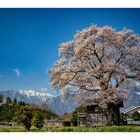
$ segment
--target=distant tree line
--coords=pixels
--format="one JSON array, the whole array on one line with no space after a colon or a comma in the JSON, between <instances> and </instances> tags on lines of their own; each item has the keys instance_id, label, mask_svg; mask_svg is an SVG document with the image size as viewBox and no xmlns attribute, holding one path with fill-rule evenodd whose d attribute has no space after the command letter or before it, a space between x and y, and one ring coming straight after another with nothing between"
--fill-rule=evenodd
<instances>
[{"instance_id":1,"label":"distant tree line","mask_svg":"<svg viewBox=\"0 0 140 140\"><path fill-rule=\"evenodd\" d=\"M13 121L21 123L25 128L25 130L29 131L32 125L39 129L41 129L42 128L44 124L44 120L47 119L55 118L57 115L54 113L50 111L46 111L44 108L40 108L34 105L26 104L25 102L19 101L15 98L13 100L9 97L4 98L4 96L2 95L0 95L0 122L6 121L7 122L11 122Z\"/></svg>"}]
</instances>

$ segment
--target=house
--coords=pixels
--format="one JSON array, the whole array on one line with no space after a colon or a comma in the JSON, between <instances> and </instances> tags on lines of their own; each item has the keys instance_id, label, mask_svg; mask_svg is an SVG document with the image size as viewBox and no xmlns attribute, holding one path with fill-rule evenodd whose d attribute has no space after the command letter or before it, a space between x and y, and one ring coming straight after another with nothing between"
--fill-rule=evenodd
<instances>
[{"instance_id":1,"label":"house","mask_svg":"<svg viewBox=\"0 0 140 140\"><path fill-rule=\"evenodd\" d=\"M127 116L132 116L133 113L137 111L140 113L140 106L133 106L127 109L122 111L121 113Z\"/></svg>"},{"instance_id":2,"label":"house","mask_svg":"<svg viewBox=\"0 0 140 140\"><path fill-rule=\"evenodd\" d=\"M64 113L66 114L56 117L58 118L47 120L46 118L44 125L45 128L48 129L53 128L60 127L64 124L62 123L69 121L69 123L72 117L72 114L70 113Z\"/></svg>"},{"instance_id":3,"label":"house","mask_svg":"<svg viewBox=\"0 0 140 140\"><path fill-rule=\"evenodd\" d=\"M20 124L17 122L0 122L0 126L18 126Z\"/></svg>"},{"instance_id":4,"label":"house","mask_svg":"<svg viewBox=\"0 0 140 140\"><path fill-rule=\"evenodd\" d=\"M86 112L84 113L79 113L78 116L78 126L103 126L108 125L108 120L107 111L99 106L98 104L98 100L94 100L94 102L92 104L86 105ZM120 125L121 123L120 108L121 107L123 107L123 102L121 102L117 104L110 104L111 106L111 108L112 106L114 111L115 109L115 114L113 114L114 117L113 118L114 120L112 121L116 122L116 125Z\"/></svg>"},{"instance_id":5,"label":"house","mask_svg":"<svg viewBox=\"0 0 140 140\"><path fill-rule=\"evenodd\" d=\"M124 124L131 125L140 125L140 119L136 120L133 118L134 111L135 112L136 112L140 113L140 106L133 106L129 108L125 110L124 110L121 112L122 120L125 120L127 122Z\"/></svg>"},{"instance_id":6,"label":"house","mask_svg":"<svg viewBox=\"0 0 140 140\"><path fill-rule=\"evenodd\" d=\"M88 105L86 108L86 112L84 113L79 113L78 116L78 125L81 126L99 126L106 125L106 120L105 122L106 118L105 111L102 109L97 105Z\"/></svg>"},{"instance_id":7,"label":"house","mask_svg":"<svg viewBox=\"0 0 140 140\"><path fill-rule=\"evenodd\" d=\"M45 123L44 127L48 128L57 127L61 126L62 124L62 123L60 120L56 119L52 119L50 120L46 120Z\"/></svg>"}]
</instances>

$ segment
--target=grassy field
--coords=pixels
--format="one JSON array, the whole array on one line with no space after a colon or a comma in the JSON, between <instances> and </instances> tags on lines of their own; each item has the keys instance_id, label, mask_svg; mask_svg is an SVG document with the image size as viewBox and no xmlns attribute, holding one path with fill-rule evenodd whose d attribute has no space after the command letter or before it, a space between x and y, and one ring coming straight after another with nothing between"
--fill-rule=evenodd
<instances>
[{"instance_id":1,"label":"grassy field","mask_svg":"<svg viewBox=\"0 0 140 140\"><path fill-rule=\"evenodd\" d=\"M49 130L45 130L45 129L40 130L33 128L32 128L30 132L140 132L140 126L109 126L107 127L67 127L57 128L53 128ZM25 130L23 126L0 126L0 132L25 132Z\"/></svg>"},{"instance_id":2,"label":"grassy field","mask_svg":"<svg viewBox=\"0 0 140 140\"><path fill-rule=\"evenodd\" d=\"M23 126L0 126L0 132L24 132L25 130Z\"/></svg>"},{"instance_id":3,"label":"grassy field","mask_svg":"<svg viewBox=\"0 0 140 140\"><path fill-rule=\"evenodd\" d=\"M0 132L28 132L24 130L26 129L22 126L0 126ZM45 131L46 133L47 130L40 130L33 128L32 127L30 132L44 132Z\"/></svg>"},{"instance_id":4,"label":"grassy field","mask_svg":"<svg viewBox=\"0 0 140 140\"><path fill-rule=\"evenodd\" d=\"M140 127L138 126L109 126L105 127L68 127L53 129L50 131L55 132L140 132Z\"/></svg>"}]
</instances>

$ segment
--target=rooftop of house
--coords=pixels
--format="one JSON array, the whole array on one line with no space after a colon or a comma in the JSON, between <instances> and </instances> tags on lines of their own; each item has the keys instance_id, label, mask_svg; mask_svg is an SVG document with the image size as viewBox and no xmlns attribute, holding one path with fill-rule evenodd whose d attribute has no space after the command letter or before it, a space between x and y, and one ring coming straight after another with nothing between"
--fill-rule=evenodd
<instances>
[{"instance_id":1,"label":"rooftop of house","mask_svg":"<svg viewBox=\"0 0 140 140\"><path fill-rule=\"evenodd\" d=\"M65 113L65 114L58 117L59 120L64 121L70 121L72 118L72 113Z\"/></svg>"},{"instance_id":2,"label":"rooftop of house","mask_svg":"<svg viewBox=\"0 0 140 140\"><path fill-rule=\"evenodd\" d=\"M139 109L138 112L140 112L140 106L131 106L131 107L127 109L122 111L121 113L126 114L137 109Z\"/></svg>"}]
</instances>

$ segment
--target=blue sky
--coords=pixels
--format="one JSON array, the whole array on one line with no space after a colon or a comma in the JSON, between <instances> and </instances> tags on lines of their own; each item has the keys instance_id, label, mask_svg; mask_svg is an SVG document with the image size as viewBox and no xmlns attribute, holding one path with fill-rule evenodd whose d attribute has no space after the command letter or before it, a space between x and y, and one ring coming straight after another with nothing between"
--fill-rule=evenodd
<instances>
[{"instance_id":1,"label":"blue sky","mask_svg":"<svg viewBox=\"0 0 140 140\"><path fill-rule=\"evenodd\" d=\"M67 41L72 39L77 30L80 30L89 26L93 24L97 24L99 26L109 25L113 27L117 30L121 30L124 27L133 29L135 33L140 33L140 19L139 21L140 13L140 9L0 9L0 90L17 89L33 89L37 90L41 88L48 88L49 91L54 94L56 92L51 89L47 72L55 62L58 58L58 50L60 43Z\"/></svg>"}]
</instances>

